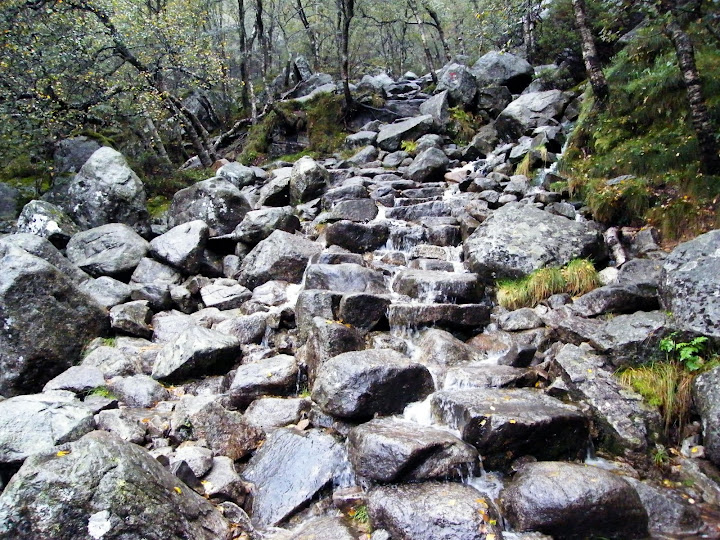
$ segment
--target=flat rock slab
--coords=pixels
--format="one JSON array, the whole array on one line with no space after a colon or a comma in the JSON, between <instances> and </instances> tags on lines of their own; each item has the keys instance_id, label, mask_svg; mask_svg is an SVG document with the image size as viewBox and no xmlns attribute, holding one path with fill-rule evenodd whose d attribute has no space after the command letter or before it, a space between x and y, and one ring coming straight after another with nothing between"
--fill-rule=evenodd
<instances>
[{"instance_id":1,"label":"flat rock slab","mask_svg":"<svg viewBox=\"0 0 720 540\"><path fill-rule=\"evenodd\" d=\"M498 517L492 506L490 497L469 486L455 483L425 482L417 484L407 484L377 488L370 492L368 500L368 510L374 529L385 529L390 532L394 540L498 540L502 538L501 528L497 525Z\"/></svg>"},{"instance_id":2,"label":"flat rock slab","mask_svg":"<svg viewBox=\"0 0 720 540\"><path fill-rule=\"evenodd\" d=\"M429 132L433 125L433 117L429 115L415 117L406 119L396 123L383 126L379 131L376 142L379 148L390 152L398 150L402 141L407 140L415 140Z\"/></svg>"},{"instance_id":3,"label":"flat rock slab","mask_svg":"<svg viewBox=\"0 0 720 540\"><path fill-rule=\"evenodd\" d=\"M61 392L56 395L52 393L17 396L0 402L0 463L19 463L31 455L48 451L57 445L73 441L81 437L95 428L92 409L84 406L69 393Z\"/></svg>"},{"instance_id":4,"label":"flat rock slab","mask_svg":"<svg viewBox=\"0 0 720 540\"><path fill-rule=\"evenodd\" d=\"M78 267L94 276L107 275L113 277L118 277L130 275L150 249L150 244L139 235L129 226L117 223L112 223L75 234L69 241L67 247L67 255L70 261Z\"/></svg>"},{"instance_id":5,"label":"flat rock slab","mask_svg":"<svg viewBox=\"0 0 720 540\"><path fill-rule=\"evenodd\" d=\"M477 274L424 270L405 270L398 273L393 283L393 287L396 292L415 298L424 303L473 303L478 301L482 295L483 289L479 282Z\"/></svg>"},{"instance_id":6,"label":"flat rock slab","mask_svg":"<svg viewBox=\"0 0 720 540\"><path fill-rule=\"evenodd\" d=\"M421 426L414 422L394 417L372 420L351 430L348 436L349 457L356 474L381 482L411 482L432 479L446 479L466 477L475 472L479 464L477 450L447 431L427 426Z\"/></svg>"},{"instance_id":7,"label":"flat rock slab","mask_svg":"<svg viewBox=\"0 0 720 540\"><path fill-rule=\"evenodd\" d=\"M223 334L219 332L200 327L191 327L161 348L156 357L152 373L153 378L160 380L176 380L185 378L192 375L205 375L225 371L241 357L241 343L237 338Z\"/></svg>"},{"instance_id":8,"label":"flat rock slab","mask_svg":"<svg viewBox=\"0 0 720 540\"><path fill-rule=\"evenodd\" d=\"M531 206L518 203L510 203L495 211L476 229L464 243L465 258L471 270L479 274L484 281L507 277L515 278L524 276L542 267L551 266L561 267L575 258L592 256L602 251L602 236L586 224L573 221L561 216L557 216Z\"/></svg>"},{"instance_id":9,"label":"flat rock slab","mask_svg":"<svg viewBox=\"0 0 720 540\"><path fill-rule=\"evenodd\" d=\"M191 538L199 540L216 540L230 536L230 526L217 509L174 476L142 448L104 432L96 431L67 446L60 453L55 449L28 458L0 496L0 537L21 540L36 540L40 538L164 538Z\"/></svg>"},{"instance_id":10,"label":"flat rock slab","mask_svg":"<svg viewBox=\"0 0 720 540\"><path fill-rule=\"evenodd\" d=\"M374 349L370 350L344 353L330 359L319 367L312 393L312 399L326 412L336 417L360 420L369 420L375 414L392 414L401 412L408 403L420 400L427 396L434 388L431 374L425 366L414 362L397 352L389 349Z\"/></svg>"},{"instance_id":11,"label":"flat rock slab","mask_svg":"<svg viewBox=\"0 0 720 540\"><path fill-rule=\"evenodd\" d=\"M517 531L539 531L557 538L578 539L601 537L620 540L640 539L648 537L648 516L635 489L619 476L607 471L591 466L557 462L538 462L525 465L501 494L504 514Z\"/></svg>"},{"instance_id":12,"label":"flat rock slab","mask_svg":"<svg viewBox=\"0 0 720 540\"><path fill-rule=\"evenodd\" d=\"M253 523L259 527L277 525L291 516L308 502L342 470L346 461L344 448L333 437L316 430L302 433L290 428L281 428L271 434L261 448L251 459L241 475L245 480L252 483L252 509L250 513Z\"/></svg>"},{"instance_id":13,"label":"flat rock slab","mask_svg":"<svg viewBox=\"0 0 720 540\"><path fill-rule=\"evenodd\" d=\"M235 372L235 376L229 390L230 397L237 406L245 406L251 403L254 399L266 395L286 395L296 390L298 386L298 367L295 358L289 355L279 355L256 362L242 365Z\"/></svg>"},{"instance_id":14,"label":"flat rock slab","mask_svg":"<svg viewBox=\"0 0 720 540\"><path fill-rule=\"evenodd\" d=\"M305 278L305 289L316 289L338 291L345 293L360 293L381 294L389 292L385 283L384 276L379 272L354 263L342 263L338 264L313 264L308 267Z\"/></svg>"},{"instance_id":15,"label":"flat rock slab","mask_svg":"<svg viewBox=\"0 0 720 540\"><path fill-rule=\"evenodd\" d=\"M431 405L433 418L461 432L462 439L479 449L485 468L492 469L507 467L513 460L525 455L531 455L539 459L573 459L585 454L589 434L588 421L578 409L537 391L529 389L469 389L465 390L445 390L433 394Z\"/></svg>"},{"instance_id":16,"label":"flat rock slab","mask_svg":"<svg viewBox=\"0 0 720 540\"><path fill-rule=\"evenodd\" d=\"M490 306L483 304L427 304L395 303L388 306L388 318L391 328L417 328L432 325L451 328L463 327L468 328L482 328L490 322Z\"/></svg>"}]
</instances>

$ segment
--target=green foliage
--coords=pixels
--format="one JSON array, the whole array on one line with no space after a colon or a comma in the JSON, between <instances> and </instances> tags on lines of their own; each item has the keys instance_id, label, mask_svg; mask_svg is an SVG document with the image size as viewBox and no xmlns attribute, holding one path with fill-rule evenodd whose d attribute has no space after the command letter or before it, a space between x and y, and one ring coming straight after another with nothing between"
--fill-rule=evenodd
<instances>
[{"instance_id":1,"label":"green foliage","mask_svg":"<svg viewBox=\"0 0 720 540\"><path fill-rule=\"evenodd\" d=\"M410 154L414 154L417 150L417 146L418 146L416 141L406 140L405 140L401 142L401 150L406 152Z\"/></svg>"},{"instance_id":2,"label":"green foliage","mask_svg":"<svg viewBox=\"0 0 720 540\"><path fill-rule=\"evenodd\" d=\"M657 466L661 467L665 465L669 462L670 458L666 448L661 445L657 445L655 449L652 452L653 463Z\"/></svg>"},{"instance_id":3,"label":"green foliage","mask_svg":"<svg viewBox=\"0 0 720 540\"><path fill-rule=\"evenodd\" d=\"M112 393L112 391L105 386L99 386L89 391L85 396L89 397L93 396L106 398L111 399L117 399L116 395Z\"/></svg>"},{"instance_id":4,"label":"green foliage","mask_svg":"<svg viewBox=\"0 0 720 540\"><path fill-rule=\"evenodd\" d=\"M169 209L171 204L171 200L163 196L159 195L152 197L148 198L147 203L147 209L149 214L152 218L156 218L161 216L166 213Z\"/></svg>"},{"instance_id":5,"label":"green foliage","mask_svg":"<svg viewBox=\"0 0 720 540\"><path fill-rule=\"evenodd\" d=\"M477 131L481 120L471 113L465 110L461 107L453 107L449 109L450 120L447 129L454 142L460 146L466 145L470 142Z\"/></svg>"},{"instance_id":6,"label":"green foliage","mask_svg":"<svg viewBox=\"0 0 720 540\"><path fill-rule=\"evenodd\" d=\"M593 98L586 98L578 124L560 166L563 173L569 177L571 190L585 199L595 219L614 223L640 225L648 222L661 228L665 237L671 240L699 233L718 225L717 198L720 193L720 178L707 177L700 172L699 148L691 120L686 92L673 47L657 25L650 25L616 55L606 72L610 90L610 99L604 111L593 107ZM695 43L698 68L703 77L703 87L710 115L716 124L720 124L720 79L708 75L720 71L720 43L708 38L707 32L698 24L692 24L689 29ZM605 180L630 174L635 177L611 186Z\"/></svg>"},{"instance_id":7,"label":"green foliage","mask_svg":"<svg viewBox=\"0 0 720 540\"><path fill-rule=\"evenodd\" d=\"M677 360L688 370L692 372L700 370L705 365L705 361L702 355L707 351L709 344L707 336L699 336L685 342L677 341L678 334L675 332L661 340L659 345L660 349L670 357Z\"/></svg>"},{"instance_id":8,"label":"green foliage","mask_svg":"<svg viewBox=\"0 0 720 540\"><path fill-rule=\"evenodd\" d=\"M532 307L554 294L566 292L575 295L583 294L599 286L599 277L592 263L585 259L575 259L562 268L556 268L548 267L536 270L527 276L519 279L509 279L497 281L497 300L500 305L508 309L514 310L523 307Z\"/></svg>"},{"instance_id":9,"label":"green foliage","mask_svg":"<svg viewBox=\"0 0 720 540\"><path fill-rule=\"evenodd\" d=\"M117 338L115 337L109 337L107 338L102 338L102 345L105 346L111 347L115 347L117 343Z\"/></svg>"}]
</instances>

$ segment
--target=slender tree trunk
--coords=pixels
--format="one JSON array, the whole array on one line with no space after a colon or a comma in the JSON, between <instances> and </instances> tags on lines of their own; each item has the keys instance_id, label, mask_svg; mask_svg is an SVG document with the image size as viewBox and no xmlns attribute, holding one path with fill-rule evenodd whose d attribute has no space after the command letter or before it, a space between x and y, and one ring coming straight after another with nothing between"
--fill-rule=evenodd
<instances>
[{"instance_id":1,"label":"slender tree trunk","mask_svg":"<svg viewBox=\"0 0 720 540\"><path fill-rule=\"evenodd\" d=\"M312 66L314 70L318 70L319 60L319 54L317 36L308 19L304 8L302 4L302 0L297 0L297 10L302 24L307 34L309 39L312 57Z\"/></svg>"},{"instance_id":2,"label":"slender tree trunk","mask_svg":"<svg viewBox=\"0 0 720 540\"><path fill-rule=\"evenodd\" d=\"M264 9L262 0L256 0L256 19L255 23L256 33L261 54L262 64L262 75L265 76L269 68L269 49L263 19L263 15Z\"/></svg>"},{"instance_id":3,"label":"slender tree trunk","mask_svg":"<svg viewBox=\"0 0 720 540\"><path fill-rule=\"evenodd\" d=\"M443 48L445 59L449 62L452 58L452 57L449 45L445 37L444 31L439 17L436 11L426 4L422 4L425 10L433 21L433 24L438 34L438 36Z\"/></svg>"},{"instance_id":4,"label":"slender tree trunk","mask_svg":"<svg viewBox=\"0 0 720 540\"><path fill-rule=\"evenodd\" d=\"M160 159L168 165L173 166L172 162L166 150L165 146L153 120L147 111L143 110L142 114L145 120L146 127L150 135L149 139L153 148L155 149L156 153Z\"/></svg>"},{"instance_id":5,"label":"slender tree trunk","mask_svg":"<svg viewBox=\"0 0 720 540\"><path fill-rule=\"evenodd\" d=\"M433 67L433 62L432 53L431 53L427 36L425 32L424 25L420 16L415 0L408 0L410 8L416 21L420 34L424 52L428 66L429 71L433 81L436 85L438 82L437 76Z\"/></svg>"},{"instance_id":6,"label":"slender tree trunk","mask_svg":"<svg viewBox=\"0 0 720 540\"><path fill-rule=\"evenodd\" d=\"M701 80L696 64L693 44L689 36L681 27L674 14L670 12L670 19L664 29L666 34L670 39L675 49L678 62L685 86L691 115L692 124L699 142L703 172L710 175L720 175L720 157L718 144L702 91Z\"/></svg>"},{"instance_id":7,"label":"slender tree trunk","mask_svg":"<svg viewBox=\"0 0 720 540\"><path fill-rule=\"evenodd\" d=\"M572 0L577 27L581 37L582 53L588 77L594 94L596 99L596 103L600 108L604 107L609 96L609 88L600 64L596 49L594 40L588 22L585 0Z\"/></svg>"},{"instance_id":8,"label":"slender tree trunk","mask_svg":"<svg viewBox=\"0 0 720 540\"><path fill-rule=\"evenodd\" d=\"M523 16L523 39L524 43L526 60L532 64L536 48L535 29L535 16L533 6L533 0L526 0L524 13Z\"/></svg>"},{"instance_id":9,"label":"slender tree trunk","mask_svg":"<svg viewBox=\"0 0 720 540\"><path fill-rule=\"evenodd\" d=\"M336 4L338 16L338 26L340 42L341 64L341 75L343 79L343 87L345 103L348 110L352 107L353 101L349 86L349 52L350 30L351 22L355 14L355 0L336 0Z\"/></svg>"},{"instance_id":10,"label":"slender tree trunk","mask_svg":"<svg viewBox=\"0 0 720 540\"><path fill-rule=\"evenodd\" d=\"M240 65L239 65L241 81L241 99L242 105L245 110L249 109L250 103L248 89L249 81L247 65L247 38L245 26L245 7L244 0L237 0L238 10L238 36L240 52Z\"/></svg>"}]
</instances>

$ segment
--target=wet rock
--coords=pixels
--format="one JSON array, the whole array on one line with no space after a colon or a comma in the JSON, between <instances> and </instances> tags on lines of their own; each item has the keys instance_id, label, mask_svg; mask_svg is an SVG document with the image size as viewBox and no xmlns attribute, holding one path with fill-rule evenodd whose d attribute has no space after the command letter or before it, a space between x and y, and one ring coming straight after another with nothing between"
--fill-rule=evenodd
<instances>
[{"instance_id":1,"label":"wet rock","mask_svg":"<svg viewBox=\"0 0 720 540\"><path fill-rule=\"evenodd\" d=\"M344 248L356 253L362 253L375 250L385 245L389 237L389 229L387 225L382 223L375 223L369 224L359 223L355 223L351 221L338 221L327 226L325 231L326 239L328 245L336 245Z\"/></svg>"},{"instance_id":2,"label":"wet rock","mask_svg":"<svg viewBox=\"0 0 720 540\"><path fill-rule=\"evenodd\" d=\"M20 463L31 455L51 451L55 446L76 440L95 428L92 411L85 407L70 392L50 392L52 393L24 395L0 401L0 463L9 464Z\"/></svg>"},{"instance_id":3,"label":"wet rock","mask_svg":"<svg viewBox=\"0 0 720 540\"><path fill-rule=\"evenodd\" d=\"M211 178L179 191L174 195L168 214L168 224L172 227L198 220L203 221L210 229L210 236L217 236L231 233L251 208L249 203L243 194L229 181L217 178Z\"/></svg>"},{"instance_id":4,"label":"wet rock","mask_svg":"<svg viewBox=\"0 0 720 540\"><path fill-rule=\"evenodd\" d=\"M687 503L684 498L674 491L669 489L656 487L646 482L642 482L628 477L623 478L635 489L648 515L648 522L650 533L659 536L679 535L677 536L699 535L702 527L702 522L698 508Z\"/></svg>"},{"instance_id":5,"label":"wet rock","mask_svg":"<svg viewBox=\"0 0 720 540\"><path fill-rule=\"evenodd\" d=\"M229 525L211 504L182 484L143 449L104 432L93 432L66 448L67 453L59 457L55 450L42 453L27 460L0 497L0 535L21 540L34 540L40 538L70 538L87 537L114 539L135 537L158 538L189 538L207 540L230 537ZM58 536L59 525L63 532Z\"/></svg>"},{"instance_id":6,"label":"wet rock","mask_svg":"<svg viewBox=\"0 0 720 540\"><path fill-rule=\"evenodd\" d=\"M164 234L150 241L151 254L157 259L179 269L187 274L198 273L209 234L209 227L202 220L194 220L174 227Z\"/></svg>"},{"instance_id":7,"label":"wet rock","mask_svg":"<svg viewBox=\"0 0 720 540\"><path fill-rule=\"evenodd\" d=\"M130 227L126 225L117 223L112 223L75 234L67 244L67 258L78 267L94 276L107 275L111 277L123 278L131 274L148 252L149 244Z\"/></svg>"},{"instance_id":8,"label":"wet rock","mask_svg":"<svg viewBox=\"0 0 720 540\"><path fill-rule=\"evenodd\" d=\"M393 417L372 420L353 429L348 435L349 457L356 474L381 482L405 482L422 481L430 479L447 479L467 476L475 471L479 464L477 450L446 431L426 426L420 426L414 422Z\"/></svg>"},{"instance_id":9,"label":"wet rock","mask_svg":"<svg viewBox=\"0 0 720 540\"><path fill-rule=\"evenodd\" d=\"M720 268L720 230L714 230L699 236L693 240L678 245L664 261L660 287L660 294L664 308L672 312L675 324L682 330L720 339L720 286L717 279Z\"/></svg>"},{"instance_id":10,"label":"wet rock","mask_svg":"<svg viewBox=\"0 0 720 540\"><path fill-rule=\"evenodd\" d=\"M337 417L360 420L372 418L373 414L391 414L401 412L406 404L426 397L433 389L432 378L426 367L411 361L406 357L394 351L386 349L374 349L370 350L344 353L328 360L319 369L312 393L312 398L324 411Z\"/></svg>"},{"instance_id":11,"label":"wet rock","mask_svg":"<svg viewBox=\"0 0 720 540\"><path fill-rule=\"evenodd\" d=\"M451 209L445 201L430 201L428 202L413 204L405 206L397 206L388 210L386 214L389 219L395 219L409 221L419 221L424 218L431 217L444 217L450 215Z\"/></svg>"},{"instance_id":12,"label":"wet rock","mask_svg":"<svg viewBox=\"0 0 720 540\"><path fill-rule=\"evenodd\" d=\"M456 483L424 482L417 484L404 484L377 488L371 491L368 500L368 511L374 528L384 528L391 533L393 539L402 540L490 540L502 538L502 533L497 524L498 516L487 495L469 486Z\"/></svg>"},{"instance_id":13,"label":"wet rock","mask_svg":"<svg viewBox=\"0 0 720 540\"><path fill-rule=\"evenodd\" d=\"M407 173L407 177L414 181L421 182L429 182L437 180L441 180L449 165L449 160L443 151L435 147L431 147L423 151L417 155L408 169Z\"/></svg>"},{"instance_id":14,"label":"wet rock","mask_svg":"<svg viewBox=\"0 0 720 540\"><path fill-rule=\"evenodd\" d=\"M314 317L320 317L327 320L335 320L335 312L342 296L340 293L320 290L303 290L298 296L295 308L296 320L298 331L298 336L301 341L307 340L308 334L310 333L313 323Z\"/></svg>"},{"instance_id":15,"label":"wet rock","mask_svg":"<svg viewBox=\"0 0 720 540\"><path fill-rule=\"evenodd\" d=\"M272 280L281 280L293 283L300 283L309 259L314 255L322 251L322 247L318 244L299 236L276 230L267 238L258 244L244 259L238 276L235 276L241 284L251 289Z\"/></svg>"},{"instance_id":16,"label":"wet rock","mask_svg":"<svg viewBox=\"0 0 720 540\"><path fill-rule=\"evenodd\" d=\"M465 259L470 268L484 279L494 279L502 277L520 277L545 266L563 266L574 258L585 257L601 252L602 236L584 223L574 222L527 205L515 204L508 204L496 211L476 229L464 244Z\"/></svg>"},{"instance_id":17,"label":"wet rock","mask_svg":"<svg viewBox=\"0 0 720 540\"><path fill-rule=\"evenodd\" d=\"M405 270L398 273L393 283L393 287L396 292L415 298L426 304L438 302L443 303L453 302L458 303L473 303L479 300L483 292L483 287L479 284L477 275L468 273L462 273L422 270Z\"/></svg>"},{"instance_id":18,"label":"wet rock","mask_svg":"<svg viewBox=\"0 0 720 540\"><path fill-rule=\"evenodd\" d=\"M247 423L264 431L268 432L276 428L282 427L299 422L309 412L311 403L309 399L303 398L287 398L265 397L252 402L246 410L244 416Z\"/></svg>"},{"instance_id":19,"label":"wet rock","mask_svg":"<svg viewBox=\"0 0 720 540\"><path fill-rule=\"evenodd\" d=\"M534 71L531 65L525 60L517 56L507 53L495 51L491 51L482 56L471 68L471 72L475 77L479 86L507 86L511 92L517 94L521 92L530 84L534 75Z\"/></svg>"},{"instance_id":20,"label":"wet rock","mask_svg":"<svg viewBox=\"0 0 720 540\"><path fill-rule=\"evenodd\" d=\"M578 409L563 403L540 392L527 389L470 389L439 391L432 396L432 412L436 419L461 432L463 440L475 446L483 457L484 466L491 469L507 467L513 459L526 455L531 455L538 459L551 459L576 458L585 453L588 437L588 422Z\"/></svg>"},{"instance_id":21,"label":"wet rock","mask_svg":"<svg viewBox=\"0 0 720 540\"><path fill-rule=\"evenodd\" d=\"M33 200L24 206L17 220L17 231L23 233L30 233L47 239L57 247L63 248L74 234L81 230L61 208L45 201ZM13 212L11 219L15 217Z\"/></svg>"},{"instance_id":22,"label":"wet rock","mask_svg":"<svg viewBox=\"0 0 720 540\"><path fill-rule=\"evenodd\" d=\"M87 392L95 388L103 386L105 383L103 373L97 368L89 366L72 366L62 373L49 381L43 388L43 392L58 390L66 390L78 394Z\"/></svg>"},{"instance_id":23,"label":"wet rock","mask_svg":"<svg viewBox=\"0 0 720 540\"><path fill-rule=\"evenodd\" d=\"M266 334L268 315L263 312L249 315L231 318L221 322L213 326L213 330L232 336L238 339L241 344L260 343Z\"/></svg>"},{"instance_id":24,"label":"wet rock","mask_svg":"<svg viewBox=\"0 0 720 540\"><path fill-rule=\"evenodd\" d=\"M368 268L352 263L344 263L340 264L313 264L308 266L305 276L305 288L310 289L317 289L339 291L346 293L362 293L381 294L389 292L386 285L382 274Z\"/></svg>"},{"instance_id":25,"label":"wet rock","mask_svg":"<svg viewBox=\"0 0 720 540\"><path fill-rule=\"evenodd\" d=\"M68 197L60 205L74 220L81 228L89 229L112 223L116 223L128 225L141 235L147 235L149 231L149 216L146 209L146 201L144 187L141 181L128 165L124 157L118 152L108 147L102 147L95 151L85 163L68 187Z\"/></svg>"},{"instance_id":26,"label":"wet rock","mask_svg":"<svg viewBox=\"0 0 720 540\"><path fill-rule=\"evenodd\" d=\"M505 365L476 364L451 367L446 372L443 385L444 389L493 388L533 387L538 379L537 373L530 369L517 368Z\"/></svg>"},{"instance_id":27,"label":"wet rock","mask_svg":"<svg viewBox=\"0 0 720 540\"><path fill-rule=\"evenodd\" d=\"M151 338L153 331L149 324L152 319L153 314L145 300L140 300L122 304L115 306L110 309L110 322L113 329L120 332L134 336L145 338Z\"/></svg>"},{"instance_id":28,"label":"wet rock","mask_svg":"<svg viewBox=\"0 0 720 540\"><path fill-rule=\"evenodd\" d=\"M660 420L655 409L644 405L641 396L623 387L606 367L606 359L593 353L587 349L568 344L563 347L554 359L554 366L567 386L571 396L588 404L600 433L598 438L602 444L611 450L628 449L639 451L645 450L652 431L658 429Z\"/></svg>"},{"instance_id":29,"label":"wet rock","mask_svg":"<svg viewBox=\"0 0 720 540\"><path fill-rule=\"evenodd\" d=\"M328 516L313 518L304 524L293 530L291 535L287 540L353 540L357 537L342 518Z\"/></svg>"},{"instance_id":30,"label":"wet rock","mask_svg":"<svg viewBox=\"0 0 720 540\"><path fill-rule=\"evenodd\" d=\"M537 127L549 125L557 125L557 121L561 116L569 100L568 95L558 90L550 90L541 92L535 92L522 95L507 106L496 119L495 126L501 138L507 141L514 140L533 131Z\"/></svg>"},{"instance_id":31,"label":"wet rock","mask_svg":"<svg viewBox=\"0 0 720 540\"><path fill-rule=\"evenodd\" d=\"M93 338L104 332L107 327L107 317L103 309L88 296L80 291L74 283L51 264L20 249L6 244L0 244L0 266L3 270L0 277L0 395L11 396L40 390L45 383L78 361L84 346Z\"/></svg>"},{"instance_id":32,"label":"wet rock","mask_svg":"<svg viewBox=\"0 0 720 540\"><path fill-rule=\"evenodd\" d=\"M433 124L433 117L429 115L417 116L419 117L408 118L393 124L386 125L381 128L376 141L379 148L390 152L398 150L402 141L407 140L416 140L421 136L429 132Z\"/></svg>"},{"instance_id":33,"label":"wet rock","mask_svg":"<svg viewBox=\"0 0 720 540\"><path fill-rule=\"evenodd\" d=\"M490 322L490 307L484 304L431 304L393 303L388 308L388 320L391 328L396 327L415 328L432 325L451 328L482 328Z\"/></svg>"},{"instance_id":34,"label":"wet rock","mask_svg":"<svg viewBox=\"0 0 720 540\"><path fill-rule=\"evenodd\" d=\"M369 196L367 189L364 184L365 179L361 177L356 177L347 180L340 186L327 190L323 195L321 200L324 209L329 209L335 204L342 201L347 200L367 199Z\"/></svg>"},{"instance_id":35,"label":"wet rock","mask_svg":"<svg viewBox=\"0 0 720 540\"><path fill-rule=\"evenodd\" d=\"M593 317L605 313L632 313L638 311L650 311L659 308L657 295L648 293L638 286L630 284L624 285L608 285L598 288L583 295L575 300L572 306L572 311L583 317Z\"/></svg>"},{"instance_id":36,"label":"wet rock","mask_svg":"<svg viewBox=\"0 0 720 540\"><path fill-rule=\"evenodd\" d=\"M116 377L110 380L108 384L110 391L114 394L129 407L146 408L151 408L161 401L169 400L171 396L168 390L149 376L142 374L138 374L127 377Z\"/></svg>"},{"instance_id":37,"label":"wet rock","mask_svg":"<svg viewBox=\"0 0 720 540\"><path fill-rule=\"evenodd\" d=\"M437 90L442 91L447 90L451 101L456 105L465 107L474 103L477 92L477 83L474 76L467 67L461 64L453 63L444 68L441 76L438 81Z\"/></svg>"},{"instance_id":38,"label":"wet rock","mask_svg":"<svg viewBox=\"0 0 720 540\"><path fill-rule=\"evenodd\" d=\"M306 156L299 160L293 165L289 180L290 200L292 204L297 204L306 202L319 196L326 188L330 177L328 171L321 165L311 158Z\"/></svg>"},{"instance_id":39,"label":"wet rock","mask_svg":"<svg viewBox=\"0 0 720 540\"><path fill-rule=\"evenodd\" d=\"M193 375L205 375L213 373L225 373L241 356L241 344L237 339L206 328L196 327L191 327L161 348L157 355L152 373L153 378L160 380L178 380Z\"/></svg>"},{"instance_id":40,"label":"wet rock","mask_svg":"<svg viewBox=\"0 0 720 540\"><path fill-rule=\"evenodd\" d=\"M241 476L252 485L252 522L259 527L277 525L291 516L308 502L324 487L336 477L344 466L345 457L343 448L333 437L316 430L301 433L292 429L280 428L269 435L262 447L251 459Z\"/></svg>"},{"instance_id":41,"label":"wet rock","mask_svg":"<svg viewBox=\"0 0 720 540\"><path fill-rule=\"evenodd\" d=\"M309 384L314 382L316 374L320 366L330 359L342 353L361 350L365 348L363 334L357 329L340 322L316 317L312 321L307 341L305 360Z\"/></svg>"},{"instance_id":42,"label":"wet rock","mask_svg":"<svg viewBox=\"0 0 720 540\"><path fill-rule=\"evenodd\" d=\"M387 296L364 293L350 293L343 296L340 302L337 314L339 320L361 329L366 330L373 329L387 319L386 313L388 308L391 303L391 299Z\"/></svg>"},{"instance_id":43,"label":"wet rock","mask_svg":"<svg viewBox=\"0 0 720 540\"><path fill-rule=\"evenodd\" d=\"M279 355L256 362L242 365L235 370L235 375L228 392L232 403L238 407L245 407L257 398L266 395L287 395L293 393L298 388L298 367L294 357L287 355Z\"/></svg>"},{"instance_id":44,"label":"wet rock","mask_svg":"<svg viewBox=\"0 0 720 540\"><path fill-rule=\"evenodd\" d=\"M293 213L292 207L288 206L274 208L264 208L248 212L241 223L237 226L231 235L234 239L250 246L254 246L258 243L266 238L275 230L279 230L290 233L300 229L300 223L298 218Z\"/></svg>"},{"instance_id":45,"label":"wet rock","mask_svg":"<svg viewBox=\"0 0 720 540\"><path fill-rule=\"evenodd\" d=\"M703 442L706 454L716 465L720 464L720 368L717 367L698 376L693 383L693 397L695 405L701 416L703 428Z\"/></svg>"},{"instance_id":46,"label":"wet rock","mask_svg":"<svg viewBox=\"0 0 720 540\"><path fill-rule=\"evenodd\" d=\"M347 220L353 222L366 222L371 221L378 215L378 209L376 203L368 198L363 199L345 200L335 204L329 212L325 215L328 220Z\"/></svg>"},{"instance_id":47,"label":"wet rock","mask_svg":"<svg viewBox=\"0 0 720 540\"><path fill-rule=\"evenodd\" d=\"M511 484L503 490L501 497L505 515L516 530L525 531L535 530L551 535L555 538L572 539L586 538L595 536L616 539L635 539L646 538L648 534L648 517L636 491L622 478L605 470L584 465L555 462L527 463L514 478Z\"/></svg>"}]
</instances>

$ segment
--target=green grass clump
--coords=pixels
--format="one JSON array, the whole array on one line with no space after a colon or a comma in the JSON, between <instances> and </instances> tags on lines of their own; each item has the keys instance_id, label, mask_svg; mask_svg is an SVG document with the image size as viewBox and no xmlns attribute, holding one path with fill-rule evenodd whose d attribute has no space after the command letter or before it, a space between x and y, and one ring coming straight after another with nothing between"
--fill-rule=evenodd
<instances>
[{"instance_id":1,"label":"green grass clump","mask_svg":"<svg viewBox=\"0 0 720 540\"><path fill-rule=\"evenodd\" d=\"M86 395L89 397L93 396L106 398L111 399L117 399L117 396L113 394L111 390L104 386L99 386L89 391Z\"/></svg>"},{"instance_id":2,"label":"green grass clump","mask_svg":"<svg viewBox=\"0 0 720 540\"><path fill-rule=\"evenodd\" d=\"M597 272L592 263L586 259L575 259L562 268L547 267L538 269L524 278L500 280L497 285L497 300L500 305L508 309L513 310L525 307L533 307L553 294L566 293L574 295L581 295L599 286L600 282Z\"/></svg>"},{"instance_id":3,"label":"green grass clump","mask_svg":"<svg viewBox=\"0 0 720 540\"><path fill-rule=\"evenodd\" d=\"M114 347L117 345L117 338L115 337L110 337L106 338L102 338L102 344L103 346Z\"/></svg>"},{"instance_id":4,"label":"green grass clump","mask_svg":"<svg viewBox=\"0 0 720 540\"><path fill-rule=\"evenodd\" d=\"M596 288L600 285L600 278L592 262L587 259L574 259L563 268L562 273L566 286L566 292L574 296L578 296L586 293Z\"/></svg>"},{"instance_id":5,"label":"green grass clump","mask_svg":"<svg viewBox=\"0 0 720 540\"><path fill-rule=\"evenodd\" d=\"M460 107L453 107L449 109L450 121L447 129L454 142L460 146L465 146L470 142L477 131L481 120L471 113Z\"/></svg>"},{"instance_id":6,"label":"green grass clump","mask_svg":"<svg viewBox=\"0 0 720 540\"><path fill-rule=\"evenodd\" d=\"M418 146L416 141L406 140L405 140L401 142L401 150L402 150L410 154L414 154L417 150L417 146Z\"/></svg>"}]
</instances>

